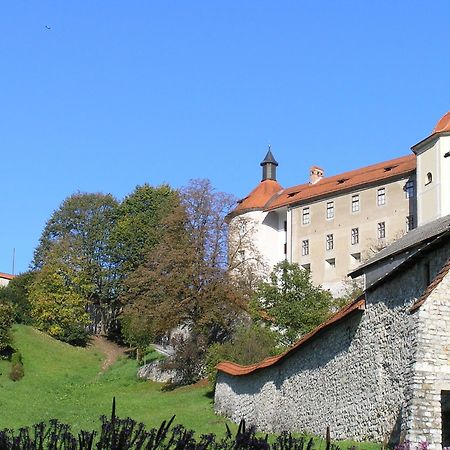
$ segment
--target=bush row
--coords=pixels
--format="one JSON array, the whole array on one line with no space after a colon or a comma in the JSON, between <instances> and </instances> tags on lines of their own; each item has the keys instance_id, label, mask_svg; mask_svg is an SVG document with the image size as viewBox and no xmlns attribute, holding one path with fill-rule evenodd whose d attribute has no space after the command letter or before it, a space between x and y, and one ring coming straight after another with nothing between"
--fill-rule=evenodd
<instances>
[{"instance_id":1,"label":"bush row","mask_svg":"<svg viewBox=\"0 0 450 450\"><path fill-rule=\"evenodd\" d=\"M48 424L42 422L30 428L25 427L17 431L6 429L0 432L0 449L5 450L142 450L260 450L311 450L315 447L313 439L297 438L288 433L283 433L275 438L273 442L268 442L268 436L262 437L257 436L253 427L246 428L244 420L240 423L237 433L233 436L227 425L225 437L218 438L213 434L196 436L194 431L187 429L180 425L172 426L175 415L168 422L164 421L159 428L146 429L143 423L138 423L130 418L120 419L115 416L113 405L113 411L111 418L101 417L101 428L99 432L93 431L81 431L76 435L72 433L69 425L61 423L57 419L50 420ZM339 449L328 442L325 450Z\"/></svg>"}]
</instances>

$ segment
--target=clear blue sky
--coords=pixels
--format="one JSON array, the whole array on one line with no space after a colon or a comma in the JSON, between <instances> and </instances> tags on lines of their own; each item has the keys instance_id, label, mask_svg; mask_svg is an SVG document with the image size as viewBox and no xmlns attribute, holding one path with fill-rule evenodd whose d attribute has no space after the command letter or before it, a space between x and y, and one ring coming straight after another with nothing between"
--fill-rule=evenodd
<instances>
[{"instance_id":1,"label":"clear blue sky","mask_svg":"<svg viewBox=\"0 0 450 450\"><path fill-rule=\"evenodd\" d=\"M409 147L428 135L440 117L450 109L450 1L344 1L223 1L78 1L13 0L0 4L0 135L1 169L0 272L11 272L12 252L16 248L16 273L26 270L46 220L65 198L76 191L111 193L121 199L138 184L166 182L178 188L192 178L209 178L217 189L243 197L260 181L260 164L269 143L279 164L278 177L283 187L305 182L310 164L319 164L329 175L410 153Z\"/></svg>"}]
</instances>

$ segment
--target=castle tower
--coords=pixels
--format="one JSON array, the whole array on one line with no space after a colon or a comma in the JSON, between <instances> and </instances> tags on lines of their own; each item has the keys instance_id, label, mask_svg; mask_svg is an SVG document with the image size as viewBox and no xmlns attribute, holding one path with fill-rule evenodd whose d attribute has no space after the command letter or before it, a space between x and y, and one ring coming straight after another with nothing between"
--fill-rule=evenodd
<instances>
[{"instance_id":1,"label":"castle tower","mask_svg":"<svg viewBox=\"0 0 450 450\"><path fill-rule=\"evenodd\" d=\"M417 155L417 173L416 177L417 189L417 204L418 224L419 226L444 216L450 214L450 111L438 121L431 135L412 147L412 151Z\"/></svg>"},{"instance_id":2,"label":"castle tower","mask_svg":"<svg viewBox=\"0 0 450 450\"><path fill-rule=\"evenodd\" d=\"M278 164L273 155L271 151L270 145L269 145L267 154L266 155L264 159L260 164L263 168L262 175L262 181L268 180L272 180L276 181L276 168Z\"/></svg>"}]
</instances>

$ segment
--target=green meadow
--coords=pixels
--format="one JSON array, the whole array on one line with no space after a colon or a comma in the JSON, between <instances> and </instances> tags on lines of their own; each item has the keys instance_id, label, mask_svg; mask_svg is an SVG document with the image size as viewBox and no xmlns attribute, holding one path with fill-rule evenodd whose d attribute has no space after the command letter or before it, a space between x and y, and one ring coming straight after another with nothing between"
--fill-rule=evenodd
<instances>
[{"instance_id":1,"label":"green meadow","mask_svg":"<svg viewBox=\"0 0 450 450\"><path fill-rule=\"evenodd\" d=\"M95 347L79 348L57 341L31 327L23 326L14 326L14 344L22 353L25 375L20 381L14 382L9 379L10 362L0 359L0 428L17 428L54 418L71 425L74 430L99 428L99 416L110 414L113 395L116 397L116 411L118 416L125 417L130 416L135 420L144 422L148 427L159 426L162 421L176 415L175 422L202 433L211 432L221 434L225 431L225 419L214 414L212 394L207 386L189 386L166 392L161 391L161 384L138 380L136 376L137 367L135 361L126 358L120 359L103 374L100 367L105 357Z\"/></svg>"},{"instance_id":2,"label":"green meadow","mask_svg":"<svg viewBox=\"0 0 450 450\"><path fill-rule=\"evenodd\" d=\"M94 346L84 348L74 347L53 339L47 335L31 327L16 324L13 330L15 347L22 353L25 375L20 381L14 382L9 379L10 362L0 359L0 429L7 428L17 429L54 418L71 425L74 431L98 429L100 424L99 419L100 415L109 415L111 411L112 398L116 396L116 414L121 418L129 417L150 427L159 427L162 421L176 415L175 422L195 431L197 435L213 433L219 436L224 434L226 422L233 431L237 430L237 426L224 418L213 414L213 397L210 387L201 384L176 389L172 391L161 391L161 384L147 381L138 380L136 376L137 366L135 361L127 358L120 359L105 372L100 371L105 356ZM345 441L338 444L343 449L354 445L363 450L373 450L381 448L379 444ZM320 439L316 439L314 449L325 448L325 443Z\"/></svg>"}]
</instances>

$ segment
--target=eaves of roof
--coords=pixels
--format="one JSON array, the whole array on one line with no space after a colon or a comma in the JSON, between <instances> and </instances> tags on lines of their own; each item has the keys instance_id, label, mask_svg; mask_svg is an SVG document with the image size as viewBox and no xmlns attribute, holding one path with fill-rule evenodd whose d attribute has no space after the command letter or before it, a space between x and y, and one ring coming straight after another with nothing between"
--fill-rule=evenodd
<instances>
[{"instance_id":1,"label":"eaves of roof","mask_svg":"<svg viewBox=\"0 0 450 450\"><path fill-rule=\"evenodd\" d=\"M4 273L0 273L0 278L11 280L15 278L15 275Z\"/></svg>"},{"instance_id":2,"label":"eaves of roof","mask_svg":"<svg viewBox=\"0 0 450 450\"><path fill-rule=\"evenodd\" d=\"M413 146L411 148L412 151L417 155L424 146L432 142L437 140L439 137L444 136L450 136L450 132L448 131L443 131L439 132L434 132L430 135L423 139Z\"/></svg>"},{"instance_id":3,"label":"eaves of roof","mask_svg":"<svg viewBox=\"0 0 450 450\"><path fill-rule=\"evenodd\" d=\"M373 185L388 181L394 181L402 178L416 170L416 156L413 154L398 158L333 176L323 178L315 184L306 183L285 189L275 196L266 204L265 209L267 211L279 208L285 206L292 206L304 202L344 193L347 191L365 187L369 185Z\"/></svg>"},{"instance_id":4,"label":"eaves of roof","mask_svg":"<svg viewBox=\"0 0 450 450\"><path fill-rule=\"evenodd\" d=\"M366 272L366 269L371 266L408 250L420 246L420 244L428 242L441 235L448 233L450 230L450 215L448 215L416 228L410 231L400 238L381 250L370 259L348 274L353 278L361 275ZM407 259L409 259L414 255L410 255ZM417 253L413 250L413 254Z\"/></svg>"},{"instance_id":5,"label":"eaves of roof","mask_svg":"<svg viewBox=\"0 0 450 450\"><path fill-rule=\"evenodd\" d=\"M330 328L354 312L365 310L365 297L362 295L339 311L309 333L304 336L286 351L280 355L267 358L260 362L252 365L244 366L228 361L223 361L216 366L217 370L232 376L244 376L263 369L269 367L276 365L286 358L291 355L321 333Z\"/></svg>"}]
</instances>

